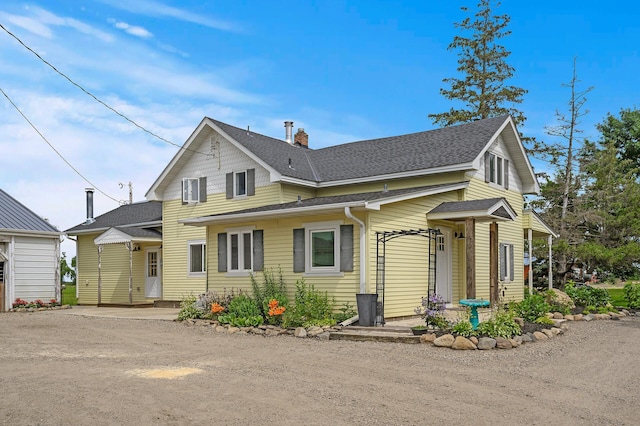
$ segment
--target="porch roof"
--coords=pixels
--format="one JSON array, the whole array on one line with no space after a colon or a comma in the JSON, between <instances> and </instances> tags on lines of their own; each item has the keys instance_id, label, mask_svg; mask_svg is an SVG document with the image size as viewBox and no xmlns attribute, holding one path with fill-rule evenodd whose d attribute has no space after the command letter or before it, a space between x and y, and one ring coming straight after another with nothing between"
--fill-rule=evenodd
<instances>
[{"instance_id":1,"label":"porch roof","mask_svg":"<svg viewBox=\"0 0 640 426\"><path fill-rule=\"evenodd\" d=\"M535 211L531 210L525 210L523 217L523 226L525 233L525 237L527 237L528 230L531 229L533 238L544 238L550 235L557 239L558 234L552 230L552 229Z\"/></svg>"},{"instance_id":2,"label":"porch roof","mask_svg":"<svg viewBox=\"0 0 640 426\"><path fill-rule=\"evenodd\" d=\"M461 221L470 218L474 218L477 222L490 221L503 221L514 220L518 216L505 198L492 198L490 199L484 199L442 203L426 214L429 220L450 220Z\"/></svg>"},{"instance_id":3,"label":"porch roof","mask_svg":"<svg viewBox=\"0 0 640 426\"><path fill-rule=\"evenodd\" d=\"M276 219L294 216L310 215L324 213L343 212L345 207L364 210L379 210L382 205L467 188L468 181L392 190L341 195L337 196L317 197L287 203L275 204L190 219L179 220L180 223L193 226L205 226L215 224L227 224L246 220L267 219Z\"/></svg>"},{"instance_id":4,"label":"porch roof","mask_svg":"<svg viewBox=\"0 0 640 426\"><path fill-rule=\"evenodd\" d=\"M158 231L150 229L135 227L118 228L112 227L94 239L94 245L117 244L121 244L129 242L162 242L162 234Z\"/></svg>"}]
</instances>

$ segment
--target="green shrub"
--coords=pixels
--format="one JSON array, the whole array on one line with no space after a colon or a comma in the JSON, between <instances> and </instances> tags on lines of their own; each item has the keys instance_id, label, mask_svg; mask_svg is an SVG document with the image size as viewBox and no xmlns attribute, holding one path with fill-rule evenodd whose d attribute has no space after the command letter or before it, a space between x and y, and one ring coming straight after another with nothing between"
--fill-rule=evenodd
<instances>
[{"instance_id":1,"label":"green shrub","mask_svg":"<svg viewBox=\"0 0 640 426\"><path fill-rule=\"evenodd\" d=\"M640 309L640 283L633 283L629 282L623 287L624 298L626 299L628 307L632 309Z\"/></svg>"},{"instance_id":2,"label":"green shrub","mask_svg":"<svg viewBox=\"0 0 640 426\"><path fill-rule=\"evenodd\" d=\"M546 301L544 296L538 293L537 293L527 295L521 302L511 304L510 309L515 315L527 322L533 322L538 318L551 311L551 306Z\"/></svg>"},{"instance_id":3,"label":"green shrub","mask_svg":"<svg viewBox=\"0 0 640 426\"><path fill-rule=\"evenodd\" d=\"M340 323L357 315L357 311L354 306L351 305L350 302L345 302L339 310L340 312L333 315L334 319L336 323Z\"/></svg>"},{"instance_id":4,"label":"green shrub","mask_svg":"<svg viewBox=\"0 0 640 426\"><path fill-rule=\"evenodd\" d=\"M469 337L477 334L469 320L463 320L456 322L453 326L451 330L453 334L456 334L465 337Z\"/></svg>"},{"instance_id":5,"label":"green shrub","mask_svg":"<svg viewBox=\"0 0 640 426\"><path fill-rule=\"evenodd\" d=\"M606 289L590 287L586 285L580 286L575 286L571 281L565 285L565 291L569 297L573 300L576 306L584 306L582 307L592 306L597 308L610 305L611 299L609 294Z\"/></svg>"},{"instance_id":6,"label":"green shrub","mask_svg":"<svg viewBox=\"0 0 640 426\"><path fill-rule=\"evenodd\" d=\"M182 297L180 305L180 310L178 314L178 320L182 321L188 319L199 319L204 317L206 313L204 310L197 306L197 298L192 294Z\"/></svg>"},{"instance_id":7,"label":"green shrub","mask_svg":"<svg viewBox=\"0 0 640 426\"><path fill-rule=\"evenodd\" d=\"M245 294L245 291L241 289L234 290L233 288L228 291L224 288L222 293L214 290L211 290L204 294L198 297L197 305L201 307L204 310L206 318L212 318L215 316L211 314L211 305L215 303L223 307L225 312L228 312L228 307L232 300L239 295Z\"/></svg>"},{"instance_id":8,"label":"green shrub","mask_svg":"<svg viewBox=\"0 0 640 426\"><path fill-rule=\"evenodd\" d=\"M283 325L286 327L291 327L319 325L332 325L336 323L333 314L334 305L332 300L329 299L327 292L321 292L315 289L313 284L309 285L305 283L304 279L301 279L296 282L296 289L294 305L289 307L283 316Z\"/></svg>"},{"instance_id":9,"label":"green shrub","mask_svg":"<svg viewBox=\"0 0 640 426\"><path fill-rule=\"evenodd\" d=\"M521 333L520 326L514 321L514 314L512 311L499 308L493 312L491 318L479 324L476 330L477 333L481 335L486 335L493 338L497 337L510 338Z\"/></svg>"},{"instance_id":10,"label":"green shrub","mask_svg":"<svg viewBox=\"0 0 640 426\"><path fill-rule=\"evenodd\" d=\"M263 281L261 285L253 274L250 275L253 297L257 306L260 310L260 314L265 318L269 319L269 304L271 300L277 300L279 306L288 308L289 302L286 293L286 284L282 273L282 269L278 267L277 277L272 267L263 271Z\"/></svg>"},{"instance_id":11,"label":"green shrub","mask_svg":"<svg viewBox=\"0 0 640 426\"><path fill-rule=\"evenodd\" d=\"M554 323L552 319L545 316L543 316L536 318L533 322L537 324L548 325L554 325Z\"/></svg>"},{"instance_id":12,"label":"green shrub","mask_svg":"<svg viewBox=\"0 0 640 426\"><path fill-rule=\"evenodd\" d=\"M261 314L260 310L253 299L246 295L242 294L232 299L228 306L227 313L218 316L218 320L222 323L227 323L233 326L239 327L254 326L262 324L264 318Z\"/></svg>"}]
</instances>

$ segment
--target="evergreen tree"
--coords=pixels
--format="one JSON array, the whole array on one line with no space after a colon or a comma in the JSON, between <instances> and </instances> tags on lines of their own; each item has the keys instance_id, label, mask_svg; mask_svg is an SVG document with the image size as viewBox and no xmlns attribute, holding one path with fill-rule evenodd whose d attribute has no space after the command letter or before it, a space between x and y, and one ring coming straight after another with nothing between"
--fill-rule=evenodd
<instances>
[{"instance_id":1,"label":"evergreen tree","mask_svg":"<svg viewBox=\"0 0 640 426\"><path fill-rule=\"evenodd\" d=\"M525 119L523 113L512 105L522 103L522 97L528 90L505 84L514 74L514 68L505 61L511 52L497 42L511 33L506 28L510 20L509 15L494 15L492 0L480 0L474 21L469 16L454 26L466 32L472 32L469 37L457 35L447 49L452 50L459 50L458 69L464 78L447 78L442 81L450 85L450 89L440 89L440 93L448 99L463 102L464 106L458 109L454 108L442 113L428 115L436 125L447 126L507 114L511 115L517 124L522 124ZM463 11L468 12L468 8L462 7ZM500 6L499 1L494 7Z\"/></svg>"}]
</instances>

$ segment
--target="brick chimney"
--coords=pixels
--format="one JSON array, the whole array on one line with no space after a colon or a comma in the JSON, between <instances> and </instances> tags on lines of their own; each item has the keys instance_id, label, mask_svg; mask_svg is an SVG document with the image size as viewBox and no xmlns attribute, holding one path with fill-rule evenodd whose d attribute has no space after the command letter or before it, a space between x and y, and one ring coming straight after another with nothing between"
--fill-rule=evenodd
<instances>
[{"instance_id":1,"label":"brick chimney","mask_svg":"<svg viewBox=\"0 0 640 426\"><path fill-rule=\"evenodd\" d=\"M298 128L298 130L294 137L294 145L300 146L303 147L308 148L308 135L304 130L303 128Z\"/></svg>"}]
</instances>

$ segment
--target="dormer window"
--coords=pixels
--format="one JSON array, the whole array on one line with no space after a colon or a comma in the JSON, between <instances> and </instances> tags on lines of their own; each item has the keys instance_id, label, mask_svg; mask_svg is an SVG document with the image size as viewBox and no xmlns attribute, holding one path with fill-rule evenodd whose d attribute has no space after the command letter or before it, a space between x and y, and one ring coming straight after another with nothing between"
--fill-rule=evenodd
<instances>
[{"instance_id":1,"label":"dormer window","mask_svg":"<svg viewBox=\"0 0 640 426\"><path fill-rule=\"evenodd\" d=\"M485 155L485 181L496 185L508 189L509 185L509 160L506 159L494 153L487 152Z\"/></svg>"},{"instance_id":2,"label":"dormer window","mask_svg":"<svg viewBox=\"0 0 640 426\"><path fill-rule=\"evenodd\" d=\"M200 178L184 178L182 181L182 204L192 204L204 202L206 201L206 177L202 177Z\"/></svg>"}]
</instances>

